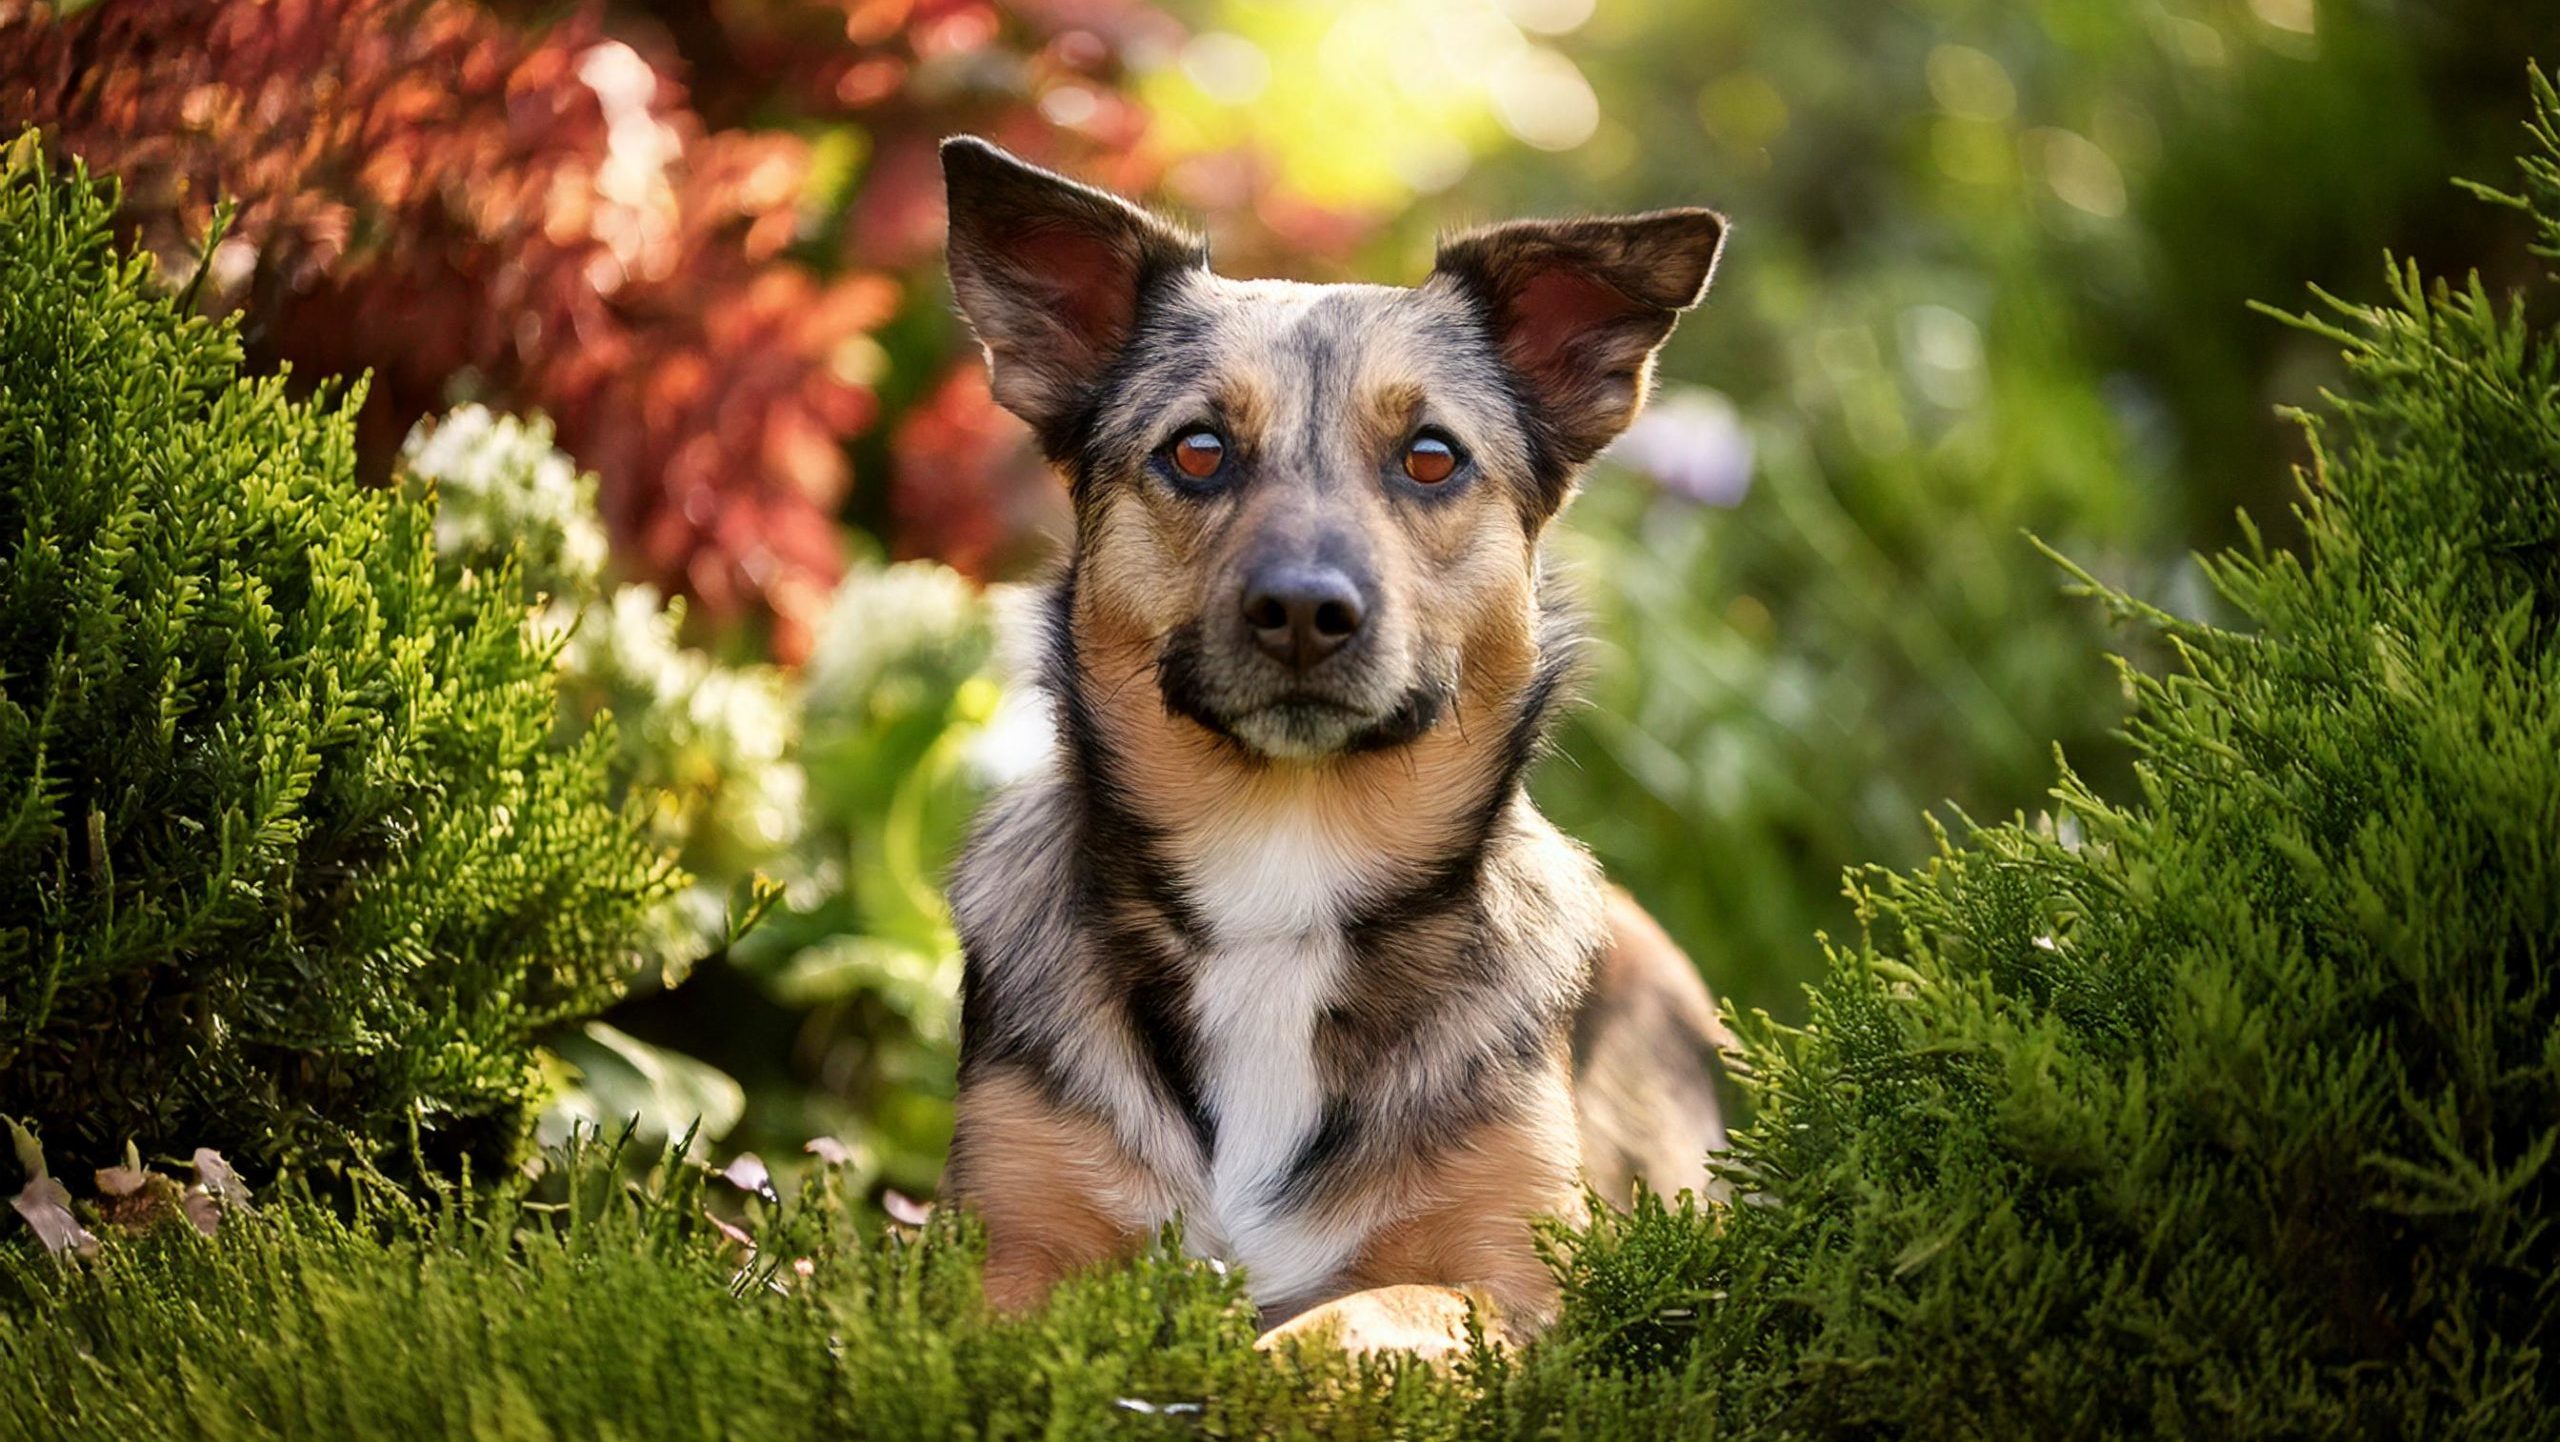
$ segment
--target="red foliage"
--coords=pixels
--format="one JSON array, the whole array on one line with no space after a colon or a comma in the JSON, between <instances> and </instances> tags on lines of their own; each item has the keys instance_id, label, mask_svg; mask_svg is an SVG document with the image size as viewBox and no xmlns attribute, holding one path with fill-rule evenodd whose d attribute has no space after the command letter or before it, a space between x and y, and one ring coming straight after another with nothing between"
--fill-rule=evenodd
<instances>
[{"instance_id":1,"label":"red foliage","mask_svg":"<svg viewBox=\"0 0 2560 1442\"><path fill-rule=\"evenodd\" d=\"M260 350L307 370L375 373L366 423L379 443L448 400L451 379L466 375L506 404L550 412L568 449L603 476L609 523L640 568L691 591L715 615L768 605L781 649L801 646L840 565L830 516L850 480L839 442L872 419L871 393L838 362L838 348L892 313L896 286L859 270L825 279L781 257L794 235L806 147L788 136L706 132L674 84L585 10L530 35L454 0L278 0L274 3L110 0L58 24L26 8L0 20L0 54L12 55L5 110L46 127L65 150L125 179L128 212L155 250L185 257L219 197L239 197L240 212L210 279L250 312Z\"/></svg>"},{"instance_id":2,"label":"red foliage","mask_svg":"<svg viewBox=\"0 0 2560 1442\"><path fill-rule=\"evenodd\" d=\"M903 267L937 255L942 221L936 144L944 135L964 131L985 135L1034 160L1075 170L1097 183L1136 193L1155 184L1161 162L1143 147L1147 115L1116 87L1124 57L1172 54L1184 32L1162 11L1128 0L843 0L636 0L636 13L645 13L693 68L700 110L723 123L745 124L777 113L856 120L863 129L870 157L848 221L848 250L875 264Z\"/></svg>"},{"instance_id":3,"label":"red foliage","mask_svg":"<svg viewBox=\"0 0 2560 1442\"><path fill-rule=\"evenodd\" d=\"M951 369L928 396L904 414L893 435L892 507L899 519L898 555L936 557L980 580L1003 573L1027 559L1023 553L1038 541L1062 538L1070 522L1064 493L1039 458L1026 426L994 404L984 367L970 357Z\"/></svg>"},{"instance_id":4,"label":"red foliage","mask_svg":"<svg viewBox=\"0 0 2560 1442\"><path fill-rule=\"evenodd\" d=\"M29 0L0 0L0 126L42 125L58 148L124 180L128 223L183 274L223 197L240 208L205 280L209 304L244 309L254 354L311 373L373 373L366 437L383 456L419 415L468 397L553 416L563 446L600 475L606 516L627 569L692 595L709 620L769 617L776 654L799 656L841 568L835 517L852 481L847 442L878 419L874 383L888 364L943 371L957 327L898 329L923 354L889 357L875 337L934 262L943 226L935 143L966 129L1117 188L1143 192L1162 179L1142 111L1115 84L1125 58L1179 43L1178 27L1136 0L619 0L524 24L469 0L106 0L64 18ZM984 570L1011 555L1056 506L1018 431L987 402L982 378L951 374L892 433L894 546ZM1260 190L1255 166L1194 160L1195 176ZM1309 211L1305 240L1338 241L1341 222Z\"/></svg>"},{"instance_id":5,"label":"red foliage","mask_svg":"<svg viewBox=\"0 0 2560 1442\"><path fill-rule=\"evenodd\" d=\"M568 450L602 475L607 518L627 562L695 597L713 617L768 609L781 653L799 652L841 565L834 518L850 479L843 443L874 419L872 331L891 317L900 292L879 266L795 259L810 147L794 135L709 129L667 70L615 35L591 7L529 32L462 0L111 0L60 21L39 5L0 2L0 116L45 127L63 150L125 180L125 209L148 246L186 267L222 196L242 206L207 280L218 303L247 306L256 349L305 371L375 371L368 435L380 449L463 388L507 406L549 411ZM912 73L993 47L994 10L946 3L899 9L869 47L847 41L846 14L825 5L775 5L762 18L837 14L835 45L780 47L790 76L882 110L875 157L848 226L853 252L905 265L932 251L941 216L929 142L941 123L905 92Z\"/></svg>"}]
</instances>

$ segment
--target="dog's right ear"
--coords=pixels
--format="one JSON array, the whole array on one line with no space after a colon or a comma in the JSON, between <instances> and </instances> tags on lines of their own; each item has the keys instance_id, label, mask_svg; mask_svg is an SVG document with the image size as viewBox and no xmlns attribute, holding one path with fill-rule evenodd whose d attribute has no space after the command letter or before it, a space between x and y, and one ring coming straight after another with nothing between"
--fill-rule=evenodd
<instances>
[{"instance_id":1,"label":"dog's right ear","mask_svg":"<svg viewBox=\"0 0 2560 1442\"><path fill-rule=\"evenodd\" d=\"M948 264L957 304L987 351L994 397L1051 443L1087 403L1091 386L1128 342L1148 288L1175 271L1207 264L1204 243L1115 196L1028 164L986 141L963 135L941 145L949 213Z\"/></svg>"}]
</instances>

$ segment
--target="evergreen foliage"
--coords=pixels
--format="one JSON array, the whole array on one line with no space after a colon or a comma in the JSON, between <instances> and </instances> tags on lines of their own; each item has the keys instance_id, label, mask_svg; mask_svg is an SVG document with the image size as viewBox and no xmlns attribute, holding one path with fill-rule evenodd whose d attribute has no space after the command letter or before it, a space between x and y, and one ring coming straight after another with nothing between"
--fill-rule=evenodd
<instances>
[{"instance_id":1,"label":"evergreen foliage","mask_svg":"<svg viewBox=\"0 0 2560 1442\"><path fill-rule=\"evenodd\" d=\"M2172 676L2131 674L2140 795L2115 805L2064 774L2053 818L1974 829L1921 873L1858 882L1868 940L1836 953L1803 1029L1760 1026L1749 1055L1760 1111L1729 1172L1747 1201L1719 1228L1661 1209L1601 1229L1574 1259L1574 1330L1671 1369L1766 1381L1764 1420L1807 1435L1945 1437L2546 1436L2560 1392L2560 1177L2560 584L2560 337L2532 331L2524 306L2392 268L2388 306L2337 303L2298 321L2344 346L2354 386L2309 425L2303 556L2250 545L2208 567L2249 632L2190 624L2093 586L2112 609L2157 631L2181 662ZM2517 205L2560 218L2560 97L2537 75L2538 150ZM1693 1326L1629 1316L1627 1297L1677 1297Z\"/></svg>"},{"instance_id":2,"label":"evergreen foliage","mask_svg":"<svg viewBox=\"0 0 2560 1442\"><path fill-rule=\"evenodd\" d=\"M226 1220L214 1240L175 1223L107 1244L96 1261L68 1270L26 1249L0 1255L0 1436L119 1442L180 1417L192 1435L218 1439L619 1437L797 1439L1399 1438L1709 1436L1700 1377L1599 1368L1587 1347L1543 1345L1517 1355L1479 1349L1443 1373L1409 1358L1353 1359L1319 1346L1270 1355L1252 1347L1259 1321L1238 1275L1184 1259L1171 1236L1130 1264L1066 1282L1043 1313L1012 1319L990 1314L977 1284L982 1239L964 1217L938 1212L925 1227L855 1242L842 1169L825 1167L787 1201L730 1190L698 1165L666 1163L635 1185L613 1150L584 1140L553 1155L543 1186L560 1200L535 1204L521 1186L424 1205L359 1182L355 1213L293 1193Z\"/></svg>"},{"instance_id":3,"label":"evergreen foliage","mask_svg":"<svg viewBox=\"0 0 2560 1442\"><path fill-rule=\"evenodd\" d=\"M535 1029L599 1008L626 974L642 908L678 880L603 797L607 732L568 755L545 749L554 716L553 642L536 639L508 574L438 579L431 504L361 488L354 479L354 392L291 400L284 376L240 380L238 336L155 291L146 259L120 257L110 243L108 187L54 176L29 132L0 167L0 1114L33 1119L59 1161L109 1162L129 1140L151 1153L212 1146L247 1164L332 1160L424 1134L438 1153L504 1154L518 1139Z\"/></svg>"}]
</instances>

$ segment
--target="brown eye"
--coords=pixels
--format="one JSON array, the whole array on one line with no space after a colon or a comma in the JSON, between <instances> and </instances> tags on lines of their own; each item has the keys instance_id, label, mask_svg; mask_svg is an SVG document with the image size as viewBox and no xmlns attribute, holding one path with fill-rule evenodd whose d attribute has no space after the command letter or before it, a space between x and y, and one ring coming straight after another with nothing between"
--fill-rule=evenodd
<instances>
[{"instance_id":1,"label":"brown eye","mask_svg":"<svg viewBox=\"0 0 2560 1442\"><path fill-rule=\"evenodd\" d=\"M1203 429L1185 433L1174 444L1171 450L1172 465L1184 476L1197 480L1206 480L1216 475L1223 465L1225 448L1223 440L1213 431Z\"/></svg>"},{"instance_id":2,"label":"brown eye","mask_svg":"<svg viewBox=\"0 0 2560 1442\"><path fill-rule=\"evenodd\" d=\"M1403 456L1403 469L1410 479L1423 485L1435 485L1448 479L1458 468L1460 458L1453 444L1438 435L1424 434L1410 442Z\"/></svg>"}]
</instances>

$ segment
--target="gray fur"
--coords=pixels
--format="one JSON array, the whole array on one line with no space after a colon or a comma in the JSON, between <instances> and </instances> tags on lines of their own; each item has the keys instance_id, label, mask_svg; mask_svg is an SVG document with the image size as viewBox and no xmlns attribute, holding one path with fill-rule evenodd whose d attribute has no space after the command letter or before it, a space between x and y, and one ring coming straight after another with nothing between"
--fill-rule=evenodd
<instances>
[{"instance_id":1,"label":"gray fur","mask_svg":"<svg viewBox=\"0 0 2560 1442\"><path fill-rule=\"evenodd\" d=\"M1534 1121L1564 1085L1575 1019L1610 934L1597 866L1535 811L1521 785L1570 674L1573 629L1540 565L1539 535L1569 495L1579 465L1640 406L1653 349L1703 288L1723 226L1706 212L1499 228L1451 241L1433 278L1416 289L1229 280L1210 273L1197 240L1140 210L969 141L949 144L954 292L989 350L999 398L1033 425L1074 492L1077 542L1042 615L1042 682L1058 711L1056 765L993 803L957 869L951 899L967 955L961 1087L1027 1077L1059 1111L1102 1121L1153 1197L1192 1216L1195 1244L1265 1260L1273 1303L1315 1299L1395 1204L1393 1190L1491 1126ZM1331 777L1442 749L1408 846L1336 855L1371 820L1313 803L1275 823L1266 898L1253 851L1208 815L1177 821L1144 797L1184 783L1166 756L1125 750L1135 732L1217 774L1195 790L1322 795ZM1233 603L1245 576L1276 553L1335 566L1360 586L1365 618L1353 643L1315 668L1284 668L1252 646ZM1165 468L1174 439L1205 425L1226 441L1214 485ZM1445 483L1408 479L1399 457L1423 433L1452 437L1465 462ZM1307 1097L1253 1097L1255 989L1269 985L1274 1034L1268 1076ZM1109 647L1147 659L1111 690L1095 682ZM1256 1171L1238 1180L1235 1149L1251 1147Z\"/></svg>"}]
</instances>

